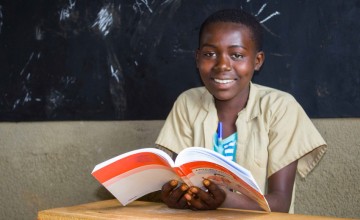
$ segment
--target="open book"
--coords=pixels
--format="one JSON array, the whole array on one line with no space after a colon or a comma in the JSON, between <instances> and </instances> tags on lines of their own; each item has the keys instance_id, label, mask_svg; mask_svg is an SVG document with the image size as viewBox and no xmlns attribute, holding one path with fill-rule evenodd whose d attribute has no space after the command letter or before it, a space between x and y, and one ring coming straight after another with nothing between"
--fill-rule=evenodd
<instances>
[{"instance_id":1,"label":"open book","mask_svg":"<svg viewBox=\"0 0 360 220\"><path fill-rule=\"evenodd\" d=\"M149 193L160 190L163 185L170 180L175 179L182 181L190 186L196 186L200 188L205 189L202 183L203 179L208 179L219 185L228 193L241 193L256 201L263 210L270 212L269 206L264 196L250 172L236 163L227 159L222 155L208 149L199 147L190 147L180 152L174 162L168 154L161 150L154 148L145 148L132 151L122 154L99 164L95 166L92 175L124 205L125 205Z\"/></svg>"}]
</instances>

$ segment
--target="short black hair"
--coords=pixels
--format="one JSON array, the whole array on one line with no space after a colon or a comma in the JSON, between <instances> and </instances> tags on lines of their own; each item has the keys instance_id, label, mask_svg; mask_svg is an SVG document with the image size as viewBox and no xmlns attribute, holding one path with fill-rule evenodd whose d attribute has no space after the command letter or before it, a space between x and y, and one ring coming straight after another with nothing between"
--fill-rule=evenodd
<instances>
[{"instance_id":1,"label":"short black hair","mask_svg":"<svg viewBox=\"0 0 360 220\"><path fill-rule=\"evenodd\" d=\"M223 9L218 11L217 11L209 16L202 24L199 31L199 45L201 44L200 43L203 31L209 24L220 22L227 22L238 23L244 25L249 28L252 33L253 37L253 40L255 44L257 51L261 51L262 50L263 42L263 28L259 21L252 15L240 9Z\"/></svg>"}]
</instances>

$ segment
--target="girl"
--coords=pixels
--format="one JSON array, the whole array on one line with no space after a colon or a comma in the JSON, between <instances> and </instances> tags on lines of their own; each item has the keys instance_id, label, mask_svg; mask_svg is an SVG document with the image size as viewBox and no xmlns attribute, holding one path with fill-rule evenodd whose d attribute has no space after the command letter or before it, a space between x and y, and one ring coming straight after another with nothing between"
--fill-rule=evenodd
<instances>
[{"instance_id":1,"label":"girl","mask_svg":"<svg viewBox=\"0 0 360 220\"><path fill-rule=\"evenodd\" d=\"M250 170L258 184L263 191L272 211L285 212L293 212L294 185L296 170L304 177L312 170L326 151L326 143L302 108L290 94L271 88L258 85L251 82L254 72L260 69L266 56L262 50L262 26L253 16L241 10L231 9L218 11L206 19L202 25L199 34L199 47L196 53L196 62L204 87L190 89L179 96L169 114L156 142L161 148L169 150L174 156L183 149L192 146L201 146L216 150ZM227 196L221 188L209 180L204 180L206 191L183 184L178 187L178 182L173 180L164 185L161 192L162 200L171 208L189 208L195 210L207 210L221 207L245 209L259 209L258 205L253 201L245 196L234 193ZM221 121L224 140L219 144L216 139L217 127Z\"/></svg>"}]
</instances>

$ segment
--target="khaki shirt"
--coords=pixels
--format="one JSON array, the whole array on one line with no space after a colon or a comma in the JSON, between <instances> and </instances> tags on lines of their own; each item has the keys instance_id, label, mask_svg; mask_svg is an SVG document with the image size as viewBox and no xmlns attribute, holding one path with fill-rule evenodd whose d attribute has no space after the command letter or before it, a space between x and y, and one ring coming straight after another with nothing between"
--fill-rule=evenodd
<instances>
[{"instance_id":1,"label":"khaki shirt","mask_svg":"<svg viewBox=\"0 0 360 220\"><path fill-rule=\"evenodd\" d=\"M302 108L294 98L290 94L271 88L251 83L249 97L247 105L238 115L236 122L238 137L237 144L236 161L252 173L262 192L266 194L267 179L273 174L298 159L298 165L297 169L300 175L304 177L314 168L326 151L326 143ZM168 148L176 153L188 147L195 146L213 149L213 136L216 132L218 121L217 111L214 104L213 96L207 91L205 87L200 87L187 90L179 96L167 118L155 144ZM291 213L293 210L293 203L292 201Z\"/></svg>"}]
</instances>

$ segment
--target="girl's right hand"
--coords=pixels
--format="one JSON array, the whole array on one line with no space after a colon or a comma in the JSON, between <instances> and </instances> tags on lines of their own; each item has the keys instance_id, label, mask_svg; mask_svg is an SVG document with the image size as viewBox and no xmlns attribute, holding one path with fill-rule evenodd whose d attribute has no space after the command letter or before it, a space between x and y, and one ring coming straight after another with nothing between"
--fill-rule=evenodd
<instances>
[{"instance_id":1,"label":"girl's right hand","mask_svg":"<svg viewBox=\"0 0 360 220\"><path fill-rule=\"evenodd\" d=\"M184 195L187 191L189 188L186 184L182 184L178 187L179 182L176 180L171 180L163 185L161 191L161 198L164 203L170 208L183 209L187 209L189 208L188 203Z\"/></svg>"}]
</instances>

